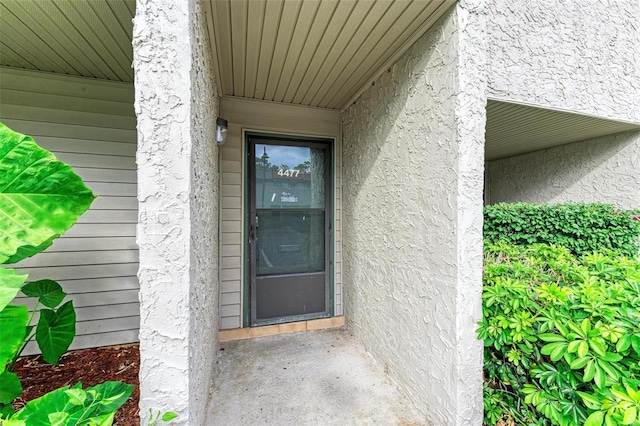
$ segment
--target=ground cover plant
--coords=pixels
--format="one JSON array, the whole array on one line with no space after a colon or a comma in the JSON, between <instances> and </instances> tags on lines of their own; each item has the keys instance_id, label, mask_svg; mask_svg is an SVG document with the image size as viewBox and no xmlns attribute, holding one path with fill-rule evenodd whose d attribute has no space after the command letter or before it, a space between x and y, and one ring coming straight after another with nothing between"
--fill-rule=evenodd
<instances>
[{"instance_id":1,"label":"ground cover plant","mask_svg":"<svg viewBox=\"0 0 640 426\"><path fill-rule=\"evenodd\" d=\"M638 258L626 257L617 252L607 251L576 256L564 247L542 244L526 246L496 245L486 244L485 251L483 306L483 320L477 333L485 342L485 379L484 400L486 425L520 424L525 425L640 425L640 262Z\"/></svg>"},{"instance_id":2,"label":"ground cover plant","mask_svg":"<svg viewBox=\"0 0 640 426\"><path fill-rule=\"evenodd\" d=\"M18 376L11 371L20 353L28 341L34 336L47 362L55 363L68 348L75 335L75 312L72 302L62 303L66 295L58 283L50 280L43 280L25 284L28 277L14 269L2 267L0 271L0 373L0 426L18 426L36 424L69 425L112 425L115 411L128 399L133 386L118 382L107 382L85 389L79 383L71 387L65 386L29 402L17 412L13 412L11 401L22 393L22 387ZM39 253L51 245L54 239L66 232L89 207L95 197L68 165L57 161L54 155L36 145L32 138L13 131L0 123L0 234L0 264L11 264ZM30 312L26 305L11 304L20 292L36 299L35 308ZM31 323L39 313L37 325Z\"/></svg>"}]
</instances>

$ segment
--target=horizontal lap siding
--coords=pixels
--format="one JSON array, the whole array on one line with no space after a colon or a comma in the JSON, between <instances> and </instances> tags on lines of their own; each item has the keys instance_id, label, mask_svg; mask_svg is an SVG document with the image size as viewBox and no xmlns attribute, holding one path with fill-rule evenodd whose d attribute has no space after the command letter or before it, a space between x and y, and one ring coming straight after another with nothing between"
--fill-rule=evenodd
<instances>
[{"instance_id":1,"label":"horizontal lap siding","mask_svg":"<svg viewBox=\"0 0 640 426\"><path fill-rule=\"evenodd\" d=\"M334 221L335 225L334 240L334 301L335 315L339 316L343 315L342 290L343 283L342 280L342 156L342 140L337 138L335 144L335 170L334 195L335 199L334 212Z\"/></svg>"},{"instance_id":2,"label":"horizontal lap siding","mask_svg":"<svg viewBox=\"0 0 640 426\"><path fill-rule=\"evenodd\" d=\"M243 291L242 250L241 246L242 238L242 206L243 202L242 181L243 177L242 146L234 130L230 129L231 133L226 144L222 148L220 153L222 162L221 173L221 239L220 262L220 320L219 325L221 329L242 328L242 301Z\"/></svg>"},{"instance_id":3,"label":"horizontal lap siding","mask_svg":"<svg viewBox=\"0 0 640 426\"><path fill-rule=\"evenodd\" d=\"M0 121L17 131L33 136L38 144L54 153L61 160L71 165L98 197L91 207L65 235L55 241L45 252L20 262L17 267L29 273L29 280L48 278L57 280L75 303L77 316L77 335L71 348L82 348L134 342L138 340L139 312L137 271L138 267L138 249L135 240L137 218L136 121L133 106L133 85L5 68L0 68ZM25 353L37 353L36 345L30 344ZM31 306L33 302L27 299L18 300Z\"/></svg>"}]
</instances>

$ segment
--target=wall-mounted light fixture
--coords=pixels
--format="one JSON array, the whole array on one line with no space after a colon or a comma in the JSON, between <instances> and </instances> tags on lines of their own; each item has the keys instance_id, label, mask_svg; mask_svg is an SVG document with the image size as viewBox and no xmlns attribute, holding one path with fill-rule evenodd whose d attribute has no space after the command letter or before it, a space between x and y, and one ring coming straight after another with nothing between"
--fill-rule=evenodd
<instances>
[{"instance_id":1,"label":"wall-mounted light fixture","mask_svg":"<svg viewBox=\"0 0 640 426\"><path fill-rule=\"evenodd\" d=\"M218 117L216 121L216 141L218 145L223 145L226 139L228 124L227 120Z\"/></svg>"}]
</instances>

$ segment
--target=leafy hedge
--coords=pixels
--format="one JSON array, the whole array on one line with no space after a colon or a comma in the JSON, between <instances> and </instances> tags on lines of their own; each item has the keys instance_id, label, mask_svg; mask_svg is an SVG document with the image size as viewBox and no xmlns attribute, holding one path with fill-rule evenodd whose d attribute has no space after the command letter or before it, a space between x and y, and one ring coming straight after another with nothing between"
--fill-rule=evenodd
<instances>
[{"instance_id":1,"label":"leafy hedge","mask_svg":"<svg viewBox=\"0 0 640 426\"><path fill-rule=\"evenodd\" d=\"M484 207L484 237L486 243L494 244L500 242L512 245L525 245L537 243L545 243L567 247L573 253L579 255L603 249L615 250L630 256L636 255L640 248L640 220L633 220L637 212L618 210L608 204L527 204L523 203L511 204L503 203Z\"/></svg>"},{"instance_id":2,"label":"leafy hedge","mask_svg":"<svg viewBox=\"0 0 640 426\"><path fill-rule=\"evenodd\" d=\"M640 425L640 258L627 258L613 252L588 254L576 258L568 248L549 245L514 246L485 244L485 258L483 303L483 320L477 333L485 342L485 383L484 400L486 425L580 425L591 426ZM577 210L586 211L590 207L584 206ZM606 211L601 205L597 211Z\"/></svg>"}]
</instances>

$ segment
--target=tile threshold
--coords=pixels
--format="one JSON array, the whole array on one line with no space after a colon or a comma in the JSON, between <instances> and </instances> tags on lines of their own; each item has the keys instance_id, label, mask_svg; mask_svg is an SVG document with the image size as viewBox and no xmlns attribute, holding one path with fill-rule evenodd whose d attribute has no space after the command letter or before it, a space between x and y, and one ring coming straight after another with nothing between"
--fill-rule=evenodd
<instances>
[{"instance_id":1,"label":"tile threshold","mask_svg":"<svg viewBox=\"0 0 640 426\"><path fill-rule=\"evenodd\" d=\"M220 330L218 334L218 338L219 342L224 342L247 339L258 337L271 336L275 335L334 328L338 328L344 326L345 320L345 316L335 316L335 317L296 322L266 326Z\"/></svg>"}]
</instances>

